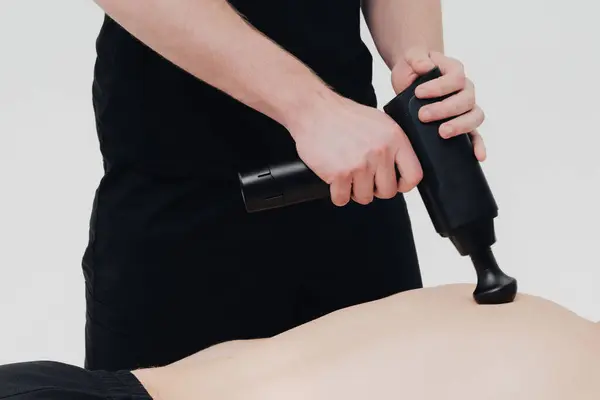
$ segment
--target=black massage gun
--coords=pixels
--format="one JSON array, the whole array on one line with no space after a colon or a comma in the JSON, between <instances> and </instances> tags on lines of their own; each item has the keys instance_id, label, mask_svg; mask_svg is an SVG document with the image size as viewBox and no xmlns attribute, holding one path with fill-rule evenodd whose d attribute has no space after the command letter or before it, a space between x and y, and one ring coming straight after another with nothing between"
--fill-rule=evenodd
<instances>
[{"instance_id":1,"label":"black massage gun","mask_svg":"<svg viewBox=\"0 0 600 400\"><path fill-rule=\"evenodd\" d=\"M477 304L497 304L510 303L515 299L517 291L517 281L503 272L499 267L490 247L496 242L494 220L498 214L498 207L486 179L480 164L473 154L473 148L469 135L462 135L449 139L442 139L439 134L440 121L433 123L422 123L417 116L422 106L444 99L418 99L414 93L416 87L424 82L440 77L442 72L436 67L428 73L420 77L409 87L384 106L384 110L406 133L423 168L423 178L418 187L419 191L435 229L443 237L449 238L462 256L470 256L477 274L477 285L473 295ZM245 205L248 212L262 211L330 196L329 187L299 159L290 163L266 166L259 170L254 170L238 174Z\"/></svg>"}]
</instances>

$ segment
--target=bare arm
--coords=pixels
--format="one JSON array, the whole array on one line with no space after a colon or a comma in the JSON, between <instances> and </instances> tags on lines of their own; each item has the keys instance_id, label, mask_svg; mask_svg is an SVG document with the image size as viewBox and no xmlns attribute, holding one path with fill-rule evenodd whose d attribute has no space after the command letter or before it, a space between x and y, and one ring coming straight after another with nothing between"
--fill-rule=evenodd
<instances>
[{"instance_id":1,"label":"bare arm","mask_svg":"<svg viewBox=\"0 0 600 400\"><path fill-rule=\"evenodd\" d=\"M443 52L443 30L441 6L441 0L363 0L362 5L366 20L377 48L388 67L392 68L403 59L405 52L411 48L420 47L430 51Z\"/></svg>"},{"instance_id":2,"label":"bare arm","mask_svg":"<svg viewBox=\"0 0 600 400\"><path fill-rule=\"evenodd\" d=\"M250 25L224 0L94 0L104 11L134 36L158 53L191 74L288 127L312 108L321 106L324 100L338 96L305 65Z\"/></svg>"}]
</instances>

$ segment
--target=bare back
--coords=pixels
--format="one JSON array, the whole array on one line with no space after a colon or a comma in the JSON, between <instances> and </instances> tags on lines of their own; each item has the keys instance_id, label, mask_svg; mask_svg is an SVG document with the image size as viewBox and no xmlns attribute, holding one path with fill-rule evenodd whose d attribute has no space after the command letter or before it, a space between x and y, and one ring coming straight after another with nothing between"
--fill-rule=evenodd
<instances>
[{"instance_id":1,"label":"bare back","mask_svg":"<svg viewBox=\"0 0 600 400\"><path fill-rule=\"evenodd\" d=\"M341 310L270 339L260 341L226 343L213 349L212 357L201 353L179 363L195 374L197 381L205 380L211 391L226 390L228 399L260 400L402 400L448 400L562 400L566 399L589 400L600 398L600 327L553 303L533 296L519 295L513 304L498 306L478 306L472 302L470 285L449 285L403 293L381 300Z\"/></svg>"}]
</instances>

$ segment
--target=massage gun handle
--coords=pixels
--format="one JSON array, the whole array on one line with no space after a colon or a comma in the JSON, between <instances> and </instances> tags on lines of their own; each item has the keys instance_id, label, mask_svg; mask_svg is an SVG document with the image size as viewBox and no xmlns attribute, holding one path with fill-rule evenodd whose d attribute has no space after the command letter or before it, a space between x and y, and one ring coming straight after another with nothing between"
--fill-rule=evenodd
<instances>
[{"instance_id":1,"label":"massage gun handle","mask_svg":"<svg viewBox=\"0 0 600 400\"><path fill-rule=\"evenodd\" d=\"M319 199L327 198L330 194L329 186L322 180L298 158L292 162L267 165L261 168L247 171L238 174L242 195L247 212L251 213L268 210Z\"/></svg>"}]
</instances>

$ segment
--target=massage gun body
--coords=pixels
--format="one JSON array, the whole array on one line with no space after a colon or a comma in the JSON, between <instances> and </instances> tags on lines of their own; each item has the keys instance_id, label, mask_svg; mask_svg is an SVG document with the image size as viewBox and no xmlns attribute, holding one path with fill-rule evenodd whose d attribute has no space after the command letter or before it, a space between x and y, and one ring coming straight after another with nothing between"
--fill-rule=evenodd
<instances>
[{"instance_id":1,"label":"massage gun body","mask_svg":"<svg viewBox=\"0 0 600 400\"><path fill-rule=\"evenodd\" d=\"M496 242L494 220L498 215L498 208L480 164L473 154L473 148L469 135L462 135L444 140L439 134L439 127L443 121L432 123L422 123L418 116L420 108L441 99L418 99L414 92L418 85L441 76L440 70L436 68L420 77L409 87L384 106L384 111L404 130L423 168L423 178L417 187L434 226L440 236L449 238L462 256L470 256L477 273L478 284L473 296L479 304L495 304L512 302L516 296L517 284L515 279L504 274L498 266L490 247ZM296 203L327 197L330 188L299 160L287 164L266 166L261 170L240 174L240 181L247 210L253 212L290 205Z\"/></svg>"},{"instance_id":2,"label":"massage gun body","mask_svg":"<svg viewBox=\"0 0 600 400\"><path fill-rule=\"evenodd\" d=\"M421 77L384 107L384 111L396 121L404 130L423 169L423 178L417 187L436 231L442 236L450 239L462 256L468 255L483 247L489 247L496 242L492 221L498 216L498 208L480 164L474 155L469 135L461 135L448 139L442 138L439 134L439 127L443 121L435 123L424 123L419 120L418 114L421 107L444 99L418 99L414 94L414 90L419 84L439 76L439 72L435 70Z\"/></svg>"}]
</instances>

